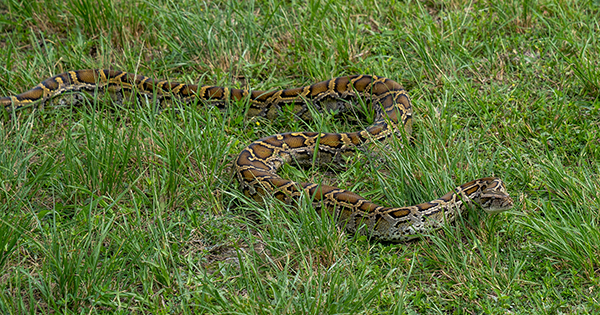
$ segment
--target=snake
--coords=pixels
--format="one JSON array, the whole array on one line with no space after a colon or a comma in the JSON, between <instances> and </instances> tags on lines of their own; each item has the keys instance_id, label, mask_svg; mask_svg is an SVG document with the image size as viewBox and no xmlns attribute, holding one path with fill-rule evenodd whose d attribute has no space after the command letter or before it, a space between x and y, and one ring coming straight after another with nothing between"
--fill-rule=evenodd
<instances>
[{"instance_id":1,"label":"snake","mask_svg":"<svg viewBox=\"0 0 600 315\"><path fill-rule=\"evenodd\" d=\"M223 109L235 102L247 101L247 117L263 117L269 119L277 117L285 110L291 110L297 119L310 119L311 107L319 112L334 111L338 114L355 110L360 101L369 102L373 116L372 124L359 131L334 133L316 132L287 132L268 136L253 142L242 150L233 163L243 194L248 198L263 202L268 194L288 204L303 198L309 197L315 209L322 216L324 211L333 217L340 226L350 233L364 234L376 240L393 242L410 240L421 236L452 222L469 207L477 205L487 213L497 213L510 209L514 204L502 180L496 177L484 177L461 185L437 199L412 206L394 207L382 206L351 191L327 185L307 182L298 182L283 178L276 173L285 162L308 166L315 161L319 163L340 163L343 156L351 155L371 143L383 141L393 136L410 135L412 130L412 102L406 90L398 83L390 79L373 75L353 75L334 78L303 87L266 91L230 88L217 86L187 84L155 79L141 75L115 70L95 69L69 71L49 78L24 93L0 98L0 104L8 114L34 104L43 103L64 94L99 93L108 91L121 102L126 92L137 97L148 97L160 103L177 100L184 103L197 102Z\"/></svg>"}]
</instances>

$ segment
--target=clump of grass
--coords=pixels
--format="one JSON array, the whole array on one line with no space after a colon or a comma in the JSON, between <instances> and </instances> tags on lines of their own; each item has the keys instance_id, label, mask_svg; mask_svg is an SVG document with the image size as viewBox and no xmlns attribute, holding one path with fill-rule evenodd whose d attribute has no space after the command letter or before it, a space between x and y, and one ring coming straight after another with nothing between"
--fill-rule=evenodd
<instances>
[{"instance_id":1,"label":"clump of grass","mask_svg":"<svg viewBox=\"0 0 600 315\"><path fill-rule=\"evenodd\" d=\"M408 87L415 108L413 142L401 137L360 151L340 167L283 168L282 177L337 185L389 206L410 205L431 200L472 179L491 175L503 178L516 203L514 210L492 217L471 208L454 223L408 244L377 243L361 235L347 235L329 216L319 217L309 201L292 207L268 198L264 204L248 201L239 191L230 165L243 146L259 138L284 131L345 131L361 129L370 121L319 113L312 121L299 121L284 113L274 121L244 118L247 102L239 101L223 112L197 104L173 104L172 108L159 110L151 100L117 105L108 97L92 96L75 108L38 107L2 117L0 159L0 309L2 313L84 313L104 312L175 313L498 313L594 313L600 311L598 284L598 180L600 155L598 90L597 5L583 1L506 2L366 2L314 1L301 5L276 1L134 1L7 1L0 4L0 96L21 93L48 77L71 69L112 68L175 81L257 89L298 87L340 75L364 73L390 77ZM361 102L356 111L368 113Z\"/></svg>"}]
</instances>

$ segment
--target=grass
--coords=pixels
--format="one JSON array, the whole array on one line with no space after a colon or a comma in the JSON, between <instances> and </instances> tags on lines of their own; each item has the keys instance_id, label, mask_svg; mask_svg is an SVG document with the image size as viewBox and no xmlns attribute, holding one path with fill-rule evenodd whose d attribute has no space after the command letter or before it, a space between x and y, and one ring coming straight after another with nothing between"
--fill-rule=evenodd
<instances>
[{"instance_id":1,"label":"grass","mask_svg":"<svg viewBox=\"0 0 600 315\"><path fill-rule=\"evenodd\" d=\"M34 108L0 121L0 312L8 314L37 313L150 313L159 314L388 313L583 314L600 312L600 100L598 1L478 1L241 1L34 1L2 0L0 8L0 96L22 93L47 77L73 69L110 68L184 82L267 89L301 86L336 76L360 73L375 74L395 79L409 90L415 107L414 145L397 138L386 146L352 156L341 170L284 168L282 176L298 180L332 183L389 206L411 205L436 198L458 185L476 178L495 175L504 179L517 206L506 214L488 216L473 208L455 223L409 244L380 243L339 230L329 217L320 218L309 203L293 207L271 200L258 205L242 197L230 166L243 147L258 138L283 131L357 130L357 123L325 115L308 122L291 121L287 115L273 121L244 118L245 103L234 104L225 112L192 104L179 111L159 111L150 105L120 107L104 96L91 97L83 106Z\"/></svg>"}]
</instances>

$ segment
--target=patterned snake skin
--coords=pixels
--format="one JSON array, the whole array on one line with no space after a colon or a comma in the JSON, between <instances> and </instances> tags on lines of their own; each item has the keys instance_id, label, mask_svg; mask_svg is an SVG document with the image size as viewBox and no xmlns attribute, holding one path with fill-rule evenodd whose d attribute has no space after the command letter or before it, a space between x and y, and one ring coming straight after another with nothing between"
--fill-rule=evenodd
<instances>
[{"instance_id":1,"label":"patterned snake skin","mask_svg":"<svg viewBox=\"0 0 600 315\"><path fill-rule=\"evenodd\" d=\"M309 164L315 156L322 163L339 163L343 155L352 154L359 147L375 141L380 141L404 130L408 136L412 129L412 104L406 91L395 81L377 76L359 75L340 77L303 87L273 91L253 91L214 86L199 86L155 80L144 76L114 70L77 70L61 74L45 80L32 89L21 94L0 98L0 104L6 111L11 112L38 102L44 102L67 92L87 92L108 91L123 97L124 92L156 99L160 102L173 99L185 102L199 100L206 104L224 108L231 102L245 99L249 101L248 117L258 116L272 119L280 113L283 107L290 108L301 119L310 118L309 105L320 111L333 110L340 112L349 111L358 98L371 102L375 117L373 124L358 132L338 133L294 132L277 134L257 140L242 150L235 162L235 169L245 195L259 201L267 194L289 203L306 193L310 196L317 211L330 211L341 225L352 233L362 233L383 241L404 241L453 221L469 204L475 203L487 212L494 213L510 209L513 204L502 181L497 178L481 178L462 185L438 199L409 207L383 207L347 190L325 185L294 182L276 175L278 168L285 163Z\"/></svg>"}]
</instances>

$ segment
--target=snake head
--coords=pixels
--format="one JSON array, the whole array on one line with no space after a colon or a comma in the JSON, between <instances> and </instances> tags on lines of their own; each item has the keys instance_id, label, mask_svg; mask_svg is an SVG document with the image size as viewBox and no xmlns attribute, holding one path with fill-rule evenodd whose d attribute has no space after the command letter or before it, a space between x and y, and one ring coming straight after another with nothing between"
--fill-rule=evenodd
<instances>
[{"instance_id":1,"label":"snake head","mask_svg":"<svg viewBox=\"0 0 600 315\"><path fill-rule=\"evenodd\" d=\"M507 210L513 207L514 203L512 199L509 195L501 179L497 178L490 178L489 183L483 188L480 196L479 197L481 206L483 210L490 214L502 212Z\"/></svg>"},{"instance_id":2,"label":"snake head","mask_svg":"<svg viewBox=\"0 0 600 315\"><path fill-rule=\"evenodd\" d=\"M496 192L492 192L490 193L486 193L482 194L480 198L481 202L481 206L483 210L490 214L502 212L507 210L513 207L514 203L508 194Z\"/></svg>"}]
</instances>

